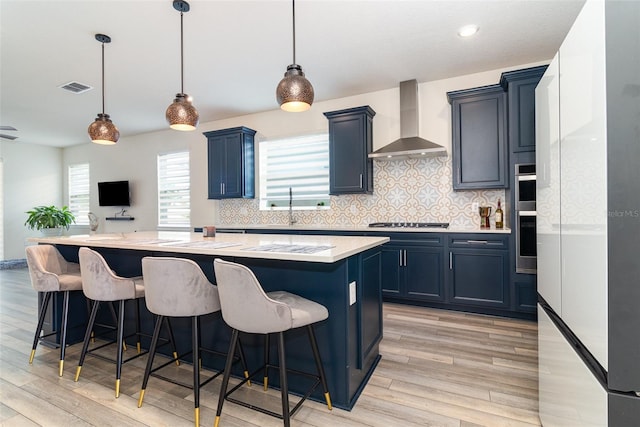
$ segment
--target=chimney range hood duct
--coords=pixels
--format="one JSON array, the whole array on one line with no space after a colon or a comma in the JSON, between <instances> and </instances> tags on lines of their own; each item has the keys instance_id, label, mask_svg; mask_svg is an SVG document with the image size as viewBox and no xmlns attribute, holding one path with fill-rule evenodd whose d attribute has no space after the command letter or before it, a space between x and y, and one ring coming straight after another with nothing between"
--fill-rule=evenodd
<instances>
[{"instance_id":1,"label":"chimney range hood duct","mask_svg":"<svg viewBox=\"0 0 640 427\"><path fill-rule=\"evenodd\" d=\"M410 158L418 158L442 156L447 156L446 148L435 143L419 137L418 132L419 128L418 93L417 81L415 80L400 82L400 114L401 138L369 154L368 157L377 160L402 160Z\"/></svg>"}]
</instances>

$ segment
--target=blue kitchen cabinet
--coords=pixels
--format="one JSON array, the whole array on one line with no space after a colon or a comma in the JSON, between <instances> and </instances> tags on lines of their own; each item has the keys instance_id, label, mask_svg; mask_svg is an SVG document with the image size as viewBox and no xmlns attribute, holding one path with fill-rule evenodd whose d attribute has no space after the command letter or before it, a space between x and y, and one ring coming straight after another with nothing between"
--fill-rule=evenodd
<instances>
[{"instance_id":1,"label":"blue kitchen cabinet","mask_svg":"<svg viewBox=\"0 0 640 427\"><path fill-rule=\"evenodd\" d=\"M373 161L367 157L372 150L372 120L376 113L371 107L366 106L324 113L329 122L329 139L330 173L329 194L333 195L352 194L373 194Z\"/></svg>"},{"instance_id":2,"label":"blue kitchen cabinet","mask_svg":"<svg viewBox=\"0 0 640 427\"><path fill-rule=\"evenodd\" d=\"M496 234L470 234L468 235L450 235L448 243L449 257L449 277L448 282L449 302L458 305L480 306L489 308L510 309L510 289L508 235Z\"/></svg>"},{"instance_id":3,"label":"blue kitchen cabinet","mask_svg":"<svg viewBox=\"0 0 640 427\"><path fill-rule=\"evenodd\" d=\"M382 246L382 288L383 296L389 300L397 299L423 301L445 301L444 289L443 246L443 236L439 234L424 233L422 234L396 233L389 235L391 241Z\"/></svg>"},{"instance_id":4,"label":"blue kitchen cabinet","mask_svg":"<svg viewBox=\"0 0 640 427\"><path fill-rule=\"evenodd\" d=\"M508 127L508 140L511 153L530 152L535 152L535 89L547 67L547 65L502 73L500 84L507 93Z\"/></svg>"},{"instance_id":5,"label":"blue kitchen cabinet","mask_svg":"<svg viewBox=\"0 0 640 427\"><path fill-rule=\"evenodd\" d=\"M447 93L448 100L452 107L452 140L453 184L454 190L508 188L508 168L506 95L503 88L498 84L476 88L455 91Z\"/></svg>"},{"instance_id":6,"label":"blue kitchen cabinet","mask_svg":"<svg viewBox=\"0 0 640 427\"><path fill-rule=\"evenodd\" d=\"M208 132L203 133L207 137L208 147L208 199L241 198L253 198L255 194L255 171L254 138L256 131L245 127L238 127Z\"/></svg>"}]
</instances>

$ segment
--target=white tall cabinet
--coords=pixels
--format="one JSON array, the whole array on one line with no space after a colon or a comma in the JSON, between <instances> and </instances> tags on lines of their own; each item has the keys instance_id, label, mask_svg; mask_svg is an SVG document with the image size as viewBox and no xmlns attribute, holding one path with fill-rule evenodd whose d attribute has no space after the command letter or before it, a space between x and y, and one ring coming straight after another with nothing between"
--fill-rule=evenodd
<instances>
[{"instance_id":1,"label":"white tall cabinet","mask_svg":"<svg viewBox=\"0 0 640 427\"><path fill-rule=\"evenodd\" d=\"M640 425L640 254L640 103L640 1L588 0L582 10L536 89L536 123L538 243L539 341L539 385L541 422L546 426L617 426Z\"/></svg>"}]
</instances>

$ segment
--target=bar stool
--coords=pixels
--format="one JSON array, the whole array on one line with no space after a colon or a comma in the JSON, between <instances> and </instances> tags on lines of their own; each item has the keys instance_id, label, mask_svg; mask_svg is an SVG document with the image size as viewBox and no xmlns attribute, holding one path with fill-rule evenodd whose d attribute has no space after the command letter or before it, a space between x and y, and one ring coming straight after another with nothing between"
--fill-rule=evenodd
<instances>
[{"instance_id":1,"label":"bar stool","mask_svg":"<svg viewBox=\"0 0 640 427\"><path fill-rule=\"evenodd\" d=\"M83 285L82 290L87 299L93 300L93 304L74 381L78 381L85 357L89 354L113 362L113 360L93 352L110 344L117 343L116 358L116 372L115 397L118 398L120 393L120 384L122 364L141 356L148 352L141 352L140 343L139 304L139 298L145 297L144 284L141 277L127 278L117 276L108 265L103 257L98 252L82 246L79 250L79 258ZM88 350L100 302L118 302L118 316L116 328L116 339ZM124 335L125 300L136 300L136 332L128 336L136 335L138 340L137 345L137 354L124 360L123 361Z\"/></svg>"},{"instance_id":2,"label":"bar stool","mask_svg":"<svg viewBox=\"0 0 640 427\"><path fill-rule=\"evenodd\" d=\"M330 397L322 364L312 324L328 318L328 312L325 307L317 303L288 292L280 291L265 293L252 271L245 266L215 258L214 266L223 319L233 329L215 420L214 427L218 427L223 405L225 399L284 420L284 427L290 427L290 418L321 382L328 409L332 409ZM282 406L282 414L229 397L248 379L244 379L227 393L232 358L239 332L265 334L265 362L263 366L249 375L249 379L263 371L265 391L267 389L268 369L279 369ZM316 380L309 390L289 412L288 387L284 340L284 331L306 326L318 374L314 375L297 371L295 373L311 377ZM271 333L278 334L278 346L279 366L271 365L269 361L269 337Z\"/></svg>"},{"instance_id":3,"label":"bar stool","mask_svg":"<svg viewBox=\"0 0 640 427\"><path fill-rule=\"evenodd\" d=\"M208 280L197 263L189 259L168 257L144 257L142 261L143 278L145 282L146 304L149 311L157 315L156 324L150 347L149 354L138 404L141 407L150 374L182 386L193 389L194 395L194 414L196 427L200 425L200 409L199 404L200 388L220 375L221 371L204 381L200 383L200 352L204 351L224 357L227 355L200 347L201 338L199 321L201 316L220 311L220 304L217 287ZM179 356L175 355L173 359L152 369L154 359L162 321L169 317L190 317L192 322L192 350ZM191 386L154 373L154 372L183 357L192 353L193 367L193 382ZM241 346L239 360L243 363L244 375L248 378L248 374Z\"/></svg>"},{"instance_id":4,"label":"bar stool","mask_svg":"<svg viewBox=\"0 0 640 427\"><path fill-rule=\"evenodd\" d=\"M38 292L44 292L44 299L40 307L37 326L28 364L32 364L39 340L57 333L61 333L60 344L59 376L63 375L69 305L69 292L82 290L82 281L79 264L66 261L55 247L51 245L38 245L25 247L27 263L33 288ZM61 324L59 330L48 333L41 336L45 315L53 294L59 292L63 292L63 303Z\"/></svg>"}]
</instances>

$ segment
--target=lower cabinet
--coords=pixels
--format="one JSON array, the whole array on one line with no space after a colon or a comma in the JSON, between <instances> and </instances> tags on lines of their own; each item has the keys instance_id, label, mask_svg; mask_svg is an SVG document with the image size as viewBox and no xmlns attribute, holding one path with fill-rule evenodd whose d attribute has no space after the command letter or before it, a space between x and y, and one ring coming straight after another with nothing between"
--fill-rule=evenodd
<instances>
[{"instance_id":1,"label":"lower cabinet","mask_svg":"<svg viewBox=\"0 0 640 427\"><path fill-rule=\"evenodd\" d=\"M382 288L383 296L396 297L428 301L445 301L444 285L443 248L423 245L416 243L412 245L393 243L384 244L382 251L382 275L383 279Z\"/></svg>"},{"instance_id":2,"label":"lower cabinet","mask_svg":"<svg viewBox=\"0 0 640 427\"><path fill-rule=\"evenodd\" d=\"M509 292L509 265L508 236L497 234L477 234L475 235L450 235L448 240L449 260L449 278L448 282L450 302L459 304L504 309L508 309L510 305Z\"/></svg>"}]
</instances>

